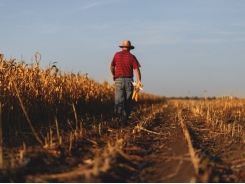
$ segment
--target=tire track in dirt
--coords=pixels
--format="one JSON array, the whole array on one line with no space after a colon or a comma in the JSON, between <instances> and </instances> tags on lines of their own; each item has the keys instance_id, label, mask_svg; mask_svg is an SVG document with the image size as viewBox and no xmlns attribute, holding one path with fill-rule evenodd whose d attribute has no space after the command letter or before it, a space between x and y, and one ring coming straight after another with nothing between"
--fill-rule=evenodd
<instances>
[{"instance_id":1,"label":"tire track in dirt","mask_svg":"<svg viewBox=\"0 0 245 184\"><path fill-rule=\"evenodd\" d=\"M173 120L174 115L175 117L176 111L169 106L168 107L172 112L165 112L159 116L161 120L159 123L164 127L164 133L165 137L162 141L158 151L149 156L151 161L151 163L149 167L142 171L141 175L144 176L142 182L149 182L172 183L172 182L176 183L186 182L184 183L190 182L195 174L193 164L192 164L188 148L183 131L179 123Z\"/></svg>"}]
</instances>

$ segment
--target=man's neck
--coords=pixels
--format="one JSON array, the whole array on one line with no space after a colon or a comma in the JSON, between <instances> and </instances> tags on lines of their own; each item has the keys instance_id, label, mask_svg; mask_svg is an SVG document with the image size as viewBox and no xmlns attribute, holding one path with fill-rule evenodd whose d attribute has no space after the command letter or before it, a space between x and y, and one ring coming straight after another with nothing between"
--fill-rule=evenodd
<instances>
[{"instance_id":1,"label":"man's neck","mask_svg":"<svg viewBox=\"0 0 245 184\"><path fill-rule=\"evenodd\" d=\"M126 48L122 48L122 51L126 51L130 52L130 49Z\"/></svg>"}]
</instances>

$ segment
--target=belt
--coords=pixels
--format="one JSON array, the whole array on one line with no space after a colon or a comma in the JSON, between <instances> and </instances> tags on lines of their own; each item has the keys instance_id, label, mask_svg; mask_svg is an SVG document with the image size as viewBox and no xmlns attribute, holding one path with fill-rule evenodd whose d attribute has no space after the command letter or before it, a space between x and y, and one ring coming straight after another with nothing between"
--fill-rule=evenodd
<instances>
[{"instance_id":1,"label":"belt","mask_svg":"<svg viewBox=\"0 0 245 184\"><path fill-rule=\"evenodd\" d=\"M120 78L134 78L131 76L119 76L115 77L115 79Z\"/></svg>"}]
</instances>

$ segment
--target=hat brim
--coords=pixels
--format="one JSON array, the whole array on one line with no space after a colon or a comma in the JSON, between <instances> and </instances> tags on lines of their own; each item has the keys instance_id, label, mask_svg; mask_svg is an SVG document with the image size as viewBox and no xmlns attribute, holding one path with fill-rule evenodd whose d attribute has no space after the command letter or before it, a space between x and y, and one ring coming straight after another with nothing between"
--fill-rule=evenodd
<instances>
[{"instance_id":1,"label":"hat brim","mask_svg":"<svg viewBox=\"0 0 245 184\"><path fill-rule=\"evenodd\" d=\"M118 46L121 48L127 48L134 49L136 47L132 46Z\"/></svg>"}]
</instances>

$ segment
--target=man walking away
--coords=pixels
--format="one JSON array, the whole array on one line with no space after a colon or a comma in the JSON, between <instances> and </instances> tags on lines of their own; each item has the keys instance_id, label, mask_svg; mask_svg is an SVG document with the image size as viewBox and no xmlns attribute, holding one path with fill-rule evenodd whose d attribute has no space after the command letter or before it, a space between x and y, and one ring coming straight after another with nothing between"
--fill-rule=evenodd
<instances>
[{"instance_id":1,"label":"man walking away","mask_svg":"<svg viewBox=\"0 0 245 184\"><path fill-rule=\"evenodd\" d=\"M132 46L131 47L131 42L127 40L124 40L121 46L119 46L122 50L122 51L115 53L115 54L111 63L110 69L113 76L113 80L115 81L115 105L114 109L115 113L124 115L125 119L125 125L128 125L128 118L131 113L132 107L132 95L134 88L132 84L134 75L133 75L135 71L137 82L141 82L141 73L139 68L141 67L141 66L137 59L134 55L130 53L130 50L134 49L136 47ZM138 89L134 89L138 92L140 90ZM124 106L123 104L124 101Z\"/></svg>"}]
</instances>

